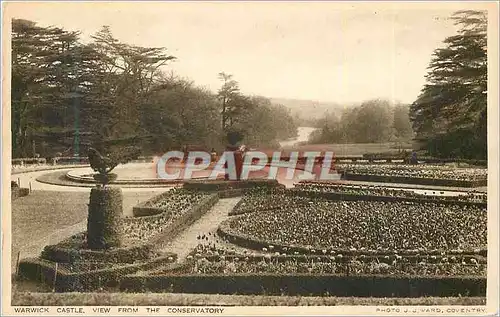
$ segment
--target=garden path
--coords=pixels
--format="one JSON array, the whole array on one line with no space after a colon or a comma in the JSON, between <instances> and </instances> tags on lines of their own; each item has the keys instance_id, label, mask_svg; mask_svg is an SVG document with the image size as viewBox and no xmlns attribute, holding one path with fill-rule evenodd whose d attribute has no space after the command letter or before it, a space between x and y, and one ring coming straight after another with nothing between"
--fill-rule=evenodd
<instances>
[{"instance_id":1,"label":"garden path","mask_svg":"<svg viewBox=\"0 0 500 317\"><path fill-rule=\"evenodd\" d=\"M228 214L231 211L241 198L242 197L231 198L221 199L203 216L188 228L181 233L163 248L163 251L176 253L180 262L184 261L189 252L195 248L200 243L202 243L201 237L204 236L215 244L217 240L216 235L217 229L220 223L230 217ZM208 240L202 240L206 242Z\"/></svg>"}]
</instances>

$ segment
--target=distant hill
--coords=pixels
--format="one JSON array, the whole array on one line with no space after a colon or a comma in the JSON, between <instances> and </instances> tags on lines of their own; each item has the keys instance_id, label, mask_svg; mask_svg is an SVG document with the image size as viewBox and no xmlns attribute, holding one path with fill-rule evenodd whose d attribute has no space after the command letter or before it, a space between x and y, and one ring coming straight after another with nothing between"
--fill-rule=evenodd
<instances>
[{"instance_id":1,"label":"distant hill","mask_svg":"<svg viewBox=\"0 0 500 317\"><path fill-rule=\"evenodd\" d=\"M344 105L332 102L325 102L310 100L291 99L283 98L270 98L273 104L281 104L285 106L290 109L293 115L298 115L304 119L317 119L323 117L326 111L328 111L331 113L340 114L344 108Z\"/></svg>"}]
</instances>

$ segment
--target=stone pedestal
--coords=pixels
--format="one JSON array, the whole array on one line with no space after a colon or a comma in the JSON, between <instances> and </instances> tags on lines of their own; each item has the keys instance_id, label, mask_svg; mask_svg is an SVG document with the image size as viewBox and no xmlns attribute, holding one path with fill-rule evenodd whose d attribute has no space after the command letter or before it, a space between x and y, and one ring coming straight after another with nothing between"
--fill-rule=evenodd
<instances>
[{"instance_id":1,"label":"stone pedestal","mask_svg":"<svg viewBox=\"0 0 500 317\"><path fill-rule=\"evenodd\" d=\"M88 207L87 242L88 249L99 250L108 249L112 247L121 247L123 207L122 205L123 197L121 188L115 187L100 187L91 189L90 200Z\"/></svg>"}]
</instances>

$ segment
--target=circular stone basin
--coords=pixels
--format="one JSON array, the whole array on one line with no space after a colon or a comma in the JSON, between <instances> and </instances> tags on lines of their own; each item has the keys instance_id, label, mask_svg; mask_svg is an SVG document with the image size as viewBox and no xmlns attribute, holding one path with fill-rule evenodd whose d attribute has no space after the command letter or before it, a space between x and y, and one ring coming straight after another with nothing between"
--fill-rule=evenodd
<instances>
[{"instance_id":1,"label":"circular stone basin","mask_svg":"<svg viewBox=\"0 0 500 317\"><path fill-rule=\"evenodd\" d=\"M187 165L179 162L168 163L165 167L165 172L169 174L174 174L179 173L175 179L165 179L158 175L156 163L130 163L118 166L111 172L117 174L117 180L110 183L119 184L153 184L178 183L185 180ZM72 170L66 173L66 178L72 181L83 183L95 183L93 176L96 173L89 167L85 168L80 168ZM275 178L281 183L287 186L292 186L294 182L298 181L299 176L305 174L311 174L298 168L295 172L293 179L287 179L287 166L283 164L276 164ZM212 162L207 169L199 170L192 169L191 176L186 179L199 180L208 179L214 171L216 164ZM269 165L260 170L249 172L248 179L263 179L269 177L271 168ZM217 175L217 179L224 179L224 172L221 171Z\"/></svg>"},{"instance_id":2,"label":"circular stone basin","mask_svg":"<svg viewBox=\"0 0 500 317\"><path fill-rule=\"evenodd\" d=\"M111 171L118 175L117 180L112 183L135 183L139 182L152 183L164 182L167 181L158 176L155 164L151 163L127 163L129 164L120 165ZM89 166L88 168L81 168L69 171L66 175L70 180L87 182L94 182L93 174L97 173L93 171ZM194 171L191 177L194 179L204 179L210 177L211 169L199 171ZM179 179L183 179L185 168L177 163L177 166L169 166L168 172L173 173L178 170L180 170L180 175Z\"/></svg>"}]
</instances>

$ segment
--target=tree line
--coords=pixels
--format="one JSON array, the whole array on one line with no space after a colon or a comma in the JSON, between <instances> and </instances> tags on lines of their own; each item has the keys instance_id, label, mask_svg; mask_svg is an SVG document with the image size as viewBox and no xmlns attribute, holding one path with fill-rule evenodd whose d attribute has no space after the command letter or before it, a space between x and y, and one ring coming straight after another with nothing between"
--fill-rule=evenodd
<instances>
[{"instance_id":1,"label":"tree line","mask_svg":"<svg viewBox=\"0 0 500 317\"><path fill-rule=\"evenodd\" d=\"M85 44L80 41L80 33L53 27L40 27L33 21L14 19L12 23L12 59L11 114L12 150L13 157L30 157L37 153L43 156L52 156L59 152L67 152L71 155L91 145L105 151L108 145L131 144L140 147L142 154L160 153L172 149L179 149L186 145L195 145L200 147L222 149L226 143L225 136L229 131L240 131L245 138L244 142L250 146L276 146L278 140L296 136L297 121L284 106L271 104L269 99L258 96L246 96L240 92L238 83L230 74L220 73L221 87L217 94L198 86L192 81L178 76L165 70L169 63L177 59L164 48L135 46L120 41L114 37L109 27L105 26L91 37L91 42Z\"/></svg>"},{"instance_id":2,"label":"tree line","mask_svg":"<svg viewBox=\"0 0 500 317\"><path fill-rule=\"evenodd\" d=\"M445 39L443 48L436 49L431 60L427 77L427 82L417 100L411 105L410 112L413 128L423 148L433 155L445 157L453 157L475 159L487 159L487 12L466 10L457 12L451 17L460 28L459 33Z\"/></svg>"},{"instance_id":3,"label":"tree line","mask_svg":"<svg viewBox=\"0 0 500 317\"><path fill-rule=\"evenodd\" d=\"M398 141L408 141L413 139L415 148L423 151L432 156L450 158L487 159L487 12L467 10L455 12L451 18L460 28L458 34L445 38L443 47L435 50L428 68L426 83L417 99L410 105L399 105L391 106L387 100L372 100L364 102L360 106L345 110L340 116L329 114L315 124L319 129L311 136L310 143L364 143Z\"/></svg>"},{"instance_id":4,"label":"tree line","mask_svg":"<svg viewBox=\"0 0 500 317\"><path fill-rule=\"evenodd\" d=\"M333 114L328 114L322 119L317 121L316 125L319 129L314 132L310 138L310 143L379 143L396 141L401 142L406 142L412 139L413 133L409 115L409 105L398 104L394 105L390 102L386 100L375 99L366 101L358 106L344 109L340 116Z\"/></svg>"}]
</instances>

